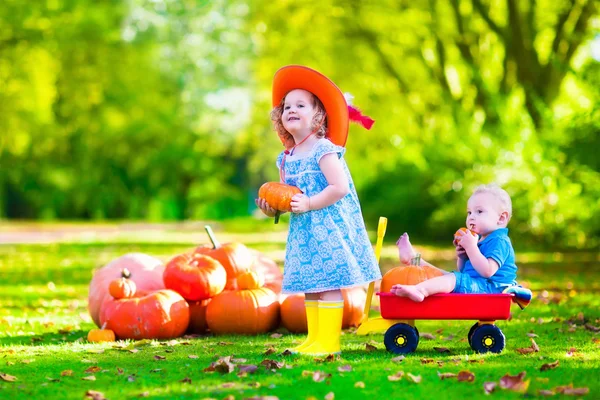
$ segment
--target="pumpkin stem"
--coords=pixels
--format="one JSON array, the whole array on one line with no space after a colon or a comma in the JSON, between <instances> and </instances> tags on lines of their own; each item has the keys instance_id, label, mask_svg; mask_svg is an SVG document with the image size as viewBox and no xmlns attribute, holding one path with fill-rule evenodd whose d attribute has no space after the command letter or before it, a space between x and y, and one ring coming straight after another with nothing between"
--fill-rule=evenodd
<instances>
[{"instance_id":1,"label":"pumpkin stem","mask_svg":"<svg viewBox=\"0 0 600 400\"><path fill-rule=\"evenodd\" d=\"M421 259L421 255L420 253L416 253L415 257L411 259L411 265L418 266L416 267L420 266Z\"/></svg>"},{"instance_id":2,"label":"pumpkin stem","mask_svg":"<svg viewBox=\"0 0 600 400\"><path fill-rule=\"evenodd\" d=\"M129 279L131 277L131 273L130 272L127 268L123 268L123 270L121 272L121 277L127 279Z\"/></svg>"},{"instance_id":3,"label":"pumpkin stem","mask_svg":"<svg viewBox=\"0 0 600 400\"><path fill-rule=\"evenodd\" d=\"M213 246L213 249L216 249L221 247L221 245L219 241L216 238L213 232L211 227L209 225L205 225L205 229Z\"/></svg>"},{"instance_id":4,"label":"pumpkin stem","mask_svg":"<svg viewBox=\"0 0 600 400\"><path fill-rule=\"evenodd\" d=\"M279 210L277 210L275 214L274 224L278 224L280 215L281 214Z\"/></svg>"}]
</instances>

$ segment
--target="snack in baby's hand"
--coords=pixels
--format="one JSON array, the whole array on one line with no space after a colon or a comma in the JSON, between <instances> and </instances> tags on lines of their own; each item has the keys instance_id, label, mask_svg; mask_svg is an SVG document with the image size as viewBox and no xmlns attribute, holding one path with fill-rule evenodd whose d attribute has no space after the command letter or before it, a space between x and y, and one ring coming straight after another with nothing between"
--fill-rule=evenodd
<instances>
[{"instance_id":1,"label":"snack in baby's hand","mask_svg":"<svg viewBox=\"0 0 600 400\"><path fill-rule=\"evenodd\" d=\"M460 232L466 232L471 234L476 237L478 236L476 233L464 227L462 227L455 232L454 237L453 244L456 246L458 244L458 240L459 240L461 236L459 233Z\"/></svg>"}]
</instances>

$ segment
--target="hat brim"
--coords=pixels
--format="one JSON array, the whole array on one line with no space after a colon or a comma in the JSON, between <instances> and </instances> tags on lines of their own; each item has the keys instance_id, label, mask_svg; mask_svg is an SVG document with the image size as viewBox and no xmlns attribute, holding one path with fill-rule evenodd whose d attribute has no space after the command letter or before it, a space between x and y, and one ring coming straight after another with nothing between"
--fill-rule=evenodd
<instances>
[{"instance_id":1,"label":"hat brim","mask_svg":"<svg viewBox=\"0 0 600 400\"><path fill-rule=\"evenodd\" d=\"M322 74L308 67L297 65L289 65L279 69L274 76L272 94L272 103L274 107L279 105L282 99L291 91L295 89L302 89L313 93L323 104L327 114L328 130L326 137L333 143L340 146L345 146L347 140L349 125L349 115L347 103L342 92L332 81Z\"/></svg>"}]
</instances>

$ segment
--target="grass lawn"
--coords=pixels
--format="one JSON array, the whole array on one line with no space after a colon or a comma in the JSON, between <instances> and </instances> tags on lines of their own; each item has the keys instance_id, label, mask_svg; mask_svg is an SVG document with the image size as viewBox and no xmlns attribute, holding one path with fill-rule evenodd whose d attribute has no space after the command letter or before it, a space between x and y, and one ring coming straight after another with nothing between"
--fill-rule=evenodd
<instances>
[{"instance_id":1,"label":"grass lawn","mask_svg":"<svg viewBox=\"0 0 600 400\"><path fill-rule=\"evenodd\" d=\"M346 331L342 338L343 354L338 357L316 359L285 354L283 350L301 341L304 336L290 334L283 330L260 336L211 336L185 337L170 341L124 341L108 344L89 344L84 338L94 325L87 311L88 285L94 269L127 252L144 252L166 261L172 256L191 248L197 240L206 241L201 229L187 233L176 229L157 238L153 235L129 233L99 237L87 235L85 241L36 240L37 244L0 244L0 398L84 398L87 394L98 399L151 398L203 398L226 399L269 398L289 399L420 398L451 399L486 397L485 388L497 384L489 398L540 398L553 392L566 392L555 396L564 396L578 388L590 399L600 399L600 261L597 254L517 253L520 280L534 291L534 301L523 311L514 305L512 320L497 322L507 338L506 349L500 354L478 355L471 350L466 340L467 332L474 321L417 321L421 339L417 351L403 358L387 352L383 344L383 333L357 337L353 330ZM230 226L226 240L240 240L280 261L283 254L285 233L280 230L276 236L264 229L233 234ZM425 248L425 259L448 269L452 267L452 253L447 249ZM517 391L500 388L500 379L506 375L515 376L524 372L525 376ZM392 238L382 253L382 269L397 265ZM539 349L522 355L517 349L533 348L533 340ZM0 229L7 238L11 230ZM461 375L446 378L445 373Z\"/></svg>"}]
</instances>

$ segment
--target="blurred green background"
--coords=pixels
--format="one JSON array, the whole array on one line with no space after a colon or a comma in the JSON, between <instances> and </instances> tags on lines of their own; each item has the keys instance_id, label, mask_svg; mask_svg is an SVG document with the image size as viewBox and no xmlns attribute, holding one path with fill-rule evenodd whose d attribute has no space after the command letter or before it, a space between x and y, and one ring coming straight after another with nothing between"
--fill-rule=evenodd
<instances>
[{"instance_id":1,"label":"blurred green background","mask_svg":"<svg viewBox=\"0 0 600 400\"><path fill-rule=\"evenodd\" d=\"M464 222L466 200L475 185L494 181L506 188L513 198L512 237L520 243L548 249L598 249L600 238L600 20L595 0L392 0L247 1L151 0L1 0L0 11L0 219L71 220L134 220L163 221L242 218L255 214L254 198L261 183L278 178L275 160L282 147L269 122L271 79L277 69L286 64L303 64L318 69L355 97L355 104L377 121L371 132L352 126L346 152L368 226L373 229L380 214L389 218L389 233L409 232L425 241L445 240Z\"/></svg>"}]
</instances>

